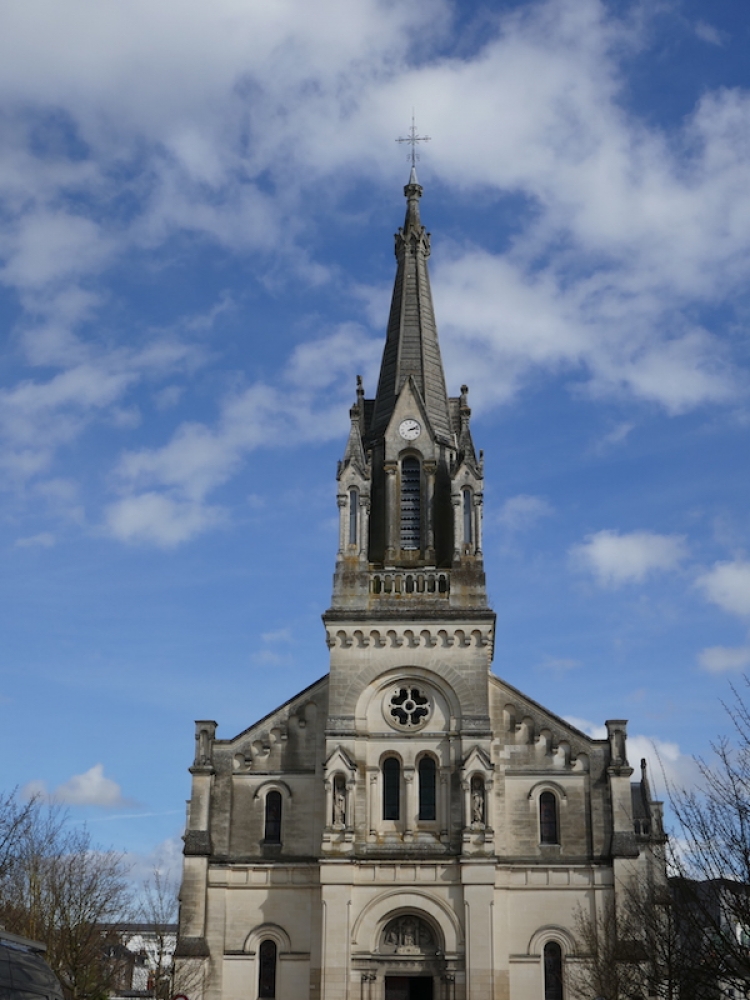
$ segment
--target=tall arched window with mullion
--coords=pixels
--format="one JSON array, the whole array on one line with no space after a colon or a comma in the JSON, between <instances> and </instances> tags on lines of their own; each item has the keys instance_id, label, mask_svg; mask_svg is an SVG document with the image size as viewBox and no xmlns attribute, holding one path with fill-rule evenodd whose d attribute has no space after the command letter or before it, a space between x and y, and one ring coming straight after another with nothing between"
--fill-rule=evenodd
<instances>
[{"instance_id":1,"label":"tall arched window with mullion","mask_svg":"<svg viewBox=\"0 0 750 1000\"><path fill-rule=\"evenodd\" d=\"M399 759L393 757L388 757L383 762L382 768L383 784L383 820L400 820L400 782L401 772Z\"/></svg>"},{"instance_id":2,"label":"tall arched window with mullion","mask_svg":"<svg viewBox=\"0 0 750 1000\"><path fill-rule=\"evenodd\" d=\"M357 545L359 533L358 529L359 507L359 491L355 488L349 489L349 524L348 539L349 545L353 546Z\"/></svg>"},{"instance_id":3,"label":"tall arched window with mullion","mask_svg":"<svg viewBox=\"0 0 750 1000\"><path fill-rule=\"evenodd\" d=\"M260 944L259 953L259 964L258 997L262 1000L276 1000L276 981L277 947L274 941L266 939Z\"/></svg>"},{"instance_id":4,"label":"tall arched window with mullion","mask_svg":"<svg viewBox=\"0 0 750 1000\"><path fill-rule=\"evenodd\" d=\"M543 956L544 972L544 1000L564 1000L563 987L563 961L561 945L555 941L550 941L545 944Z\"/></svg>"},{"instance_id":5,"label":"tall arched window with mullion","mask_svg":"<svg viewBox=\"0 0 750 1000\"><path fill-rule=\"evenodd\" d=\"M418 766L419 786L419 819L425 821L434 821L436 817L436 766L434 758L426 757L421 758Z\"/></svg>"},{"instance_id":6,"label":"tall arched window with mullion","mask_svg":"<svg viewBox=\"0 0 750 1000\"><path fill-rule=\"evenodd\" d=\"M408 455L401 462L401 499L400 506L401 520L400 539L401 549L412 551L421 549L421 475L420 464L417 458Z\"/></svg>"}]
</instances>

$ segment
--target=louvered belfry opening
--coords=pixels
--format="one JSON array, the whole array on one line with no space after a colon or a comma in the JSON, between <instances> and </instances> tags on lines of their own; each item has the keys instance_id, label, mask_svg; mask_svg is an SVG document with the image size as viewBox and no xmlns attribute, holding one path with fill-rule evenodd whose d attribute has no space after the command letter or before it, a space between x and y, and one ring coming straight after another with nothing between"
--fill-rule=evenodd
<instances>
[{"instance_id":1,"label":"louvered belfry opening","mask_svg":"<svg viewBox=\"0 0 750 1000\"><path fill-rule=\"evenodd\" d=\"M421 546L421 485L420 464L417 458L407 456L401 462L401 512L400 545L402 550L409 551L419 550Z\"/></svg>"}]
</instances>

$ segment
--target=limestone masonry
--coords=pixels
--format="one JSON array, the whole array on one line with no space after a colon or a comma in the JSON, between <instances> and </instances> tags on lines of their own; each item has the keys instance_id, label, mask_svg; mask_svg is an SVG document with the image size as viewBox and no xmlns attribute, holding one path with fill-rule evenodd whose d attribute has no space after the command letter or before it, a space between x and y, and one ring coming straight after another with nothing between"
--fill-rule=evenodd
<instances>
[{"instance_id":1,"label":"limestone masonry","mask_svg":"<svg viewBox=\"0 0 750 1000\"><path fill-rule=\"evenodd\" d=\"M374 400L358 384L348 441L337 473L340 526L331 607L323 616L330 655L330 673L232 739L217 739L214 721L198 721L180 908L178 961L195 974L194 1000L574 1000L564 973L576 960L575 915L600 913L632 875L661 877L663 836L660 804L652 801L644 768L636 784L627 757L625 720L609 720L606 740L593 740L491 673L496 617L487 604L482 552L483 458L472 442L467 388L447 396L427 269L430 241L418 213L422 189L412 168L404 226L396 235L397 272L378 387Z\"/></svg>"}]
</instances>

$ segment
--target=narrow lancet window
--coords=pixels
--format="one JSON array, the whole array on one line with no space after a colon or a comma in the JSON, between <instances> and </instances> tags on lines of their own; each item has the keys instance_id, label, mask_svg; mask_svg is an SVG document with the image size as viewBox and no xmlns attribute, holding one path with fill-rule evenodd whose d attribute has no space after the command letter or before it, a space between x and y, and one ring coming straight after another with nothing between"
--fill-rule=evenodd
<instances>
[{"instance_id":1,"label":"narrow lancet window","mask_svg":"<svg viewBox=\"0 0 750 1000\"><path fill-rule=\"evenodd\" d=\"M349 545L356 545L358 541L358 524L359 502L359 494L357 489L353 488L349 490Z\"/></svg>"},{"instance_id":2,"label":"narrow lancet window","mask_svg":"<svg viewBox=\"0 0 750 1000\"><path fill-rule=\"evenodd\" d=\"M539 803L540 825L540 840L542 844L559 844L557 809L557 799L553 792L545 791L540 796Z\"/></svg>"},{"instance_id":3,"label":"narrow lancet window","mask_svg":"<svg viewBox=\"0 0 750 1000\"><path fill-rule=\"evenodd\" d=\"M463 489L462 494L463 524L463 531L464 543L471 546L473 539L473 515L472 494L470 489Z\"/></svg>"},{"instance_id":4,"label":"narrow lancet window","mask_svg":"<svg viewBox=\"0 0 750 1000\"><path fill-rule=\"evenodd\" d=\"M544 1000L563 1000L563 972L562 951L559 943L552 941L546 944L544 948Z\"/></svg>"},{"instance_id":5,"label":"narrow lancet window","mask_svg":"<svg viewBox=\"0 0 750 1000\"><path fill-rule=\"evenodd\" d=\"M401 529L400 538L402 550L419 550L421 546L421 481L419 461L413 457L405 457L401 465Z\"/></svg>"},{"instance_id":6,"label":"narrow lancet window","mask_svg":"<svg viewBox=\"0 0 750 1000\"><path fill-rule=\"evenodd\" d=\"M434 759L430 757L424 757L420 760L418 769L419 781L419 820L434 821L436 817L436 765Z\"/></svg>"},{"instance_id":7,"label":"narrow lancet window","mask_svg":"<svg viewBox=\"0 0 750 1000\"><path fill-rule=\"evenodd\" d=\"M397 758L389 757L384 760L382 772L383 776L383 819L388 820L400 820L400 764Z\"/></svg>"},{"instance_id":8,"label":"narrow lancet window","mask_svg":"<svg viewBox=\"0 0 750 1000\"><path fill-rule=\"evenodd\" d=\"M264 839L267 844L281 844L281 830L282 798L280 792L273 790L268 792L265 803L265 822Z\"/></svg>"},{"instance_id":9,"label":"narrow lancet window","mask_svg":"<svg viewBox=\"0 0 750 1000\"><path fill-rule=\"evenodd\" d=\"M276 971L277 949L275 942L271 940L264 940L261 944L259 950L259 984L258 995L261 1000L276 1000Z\"/></svg>"}]
</instances>

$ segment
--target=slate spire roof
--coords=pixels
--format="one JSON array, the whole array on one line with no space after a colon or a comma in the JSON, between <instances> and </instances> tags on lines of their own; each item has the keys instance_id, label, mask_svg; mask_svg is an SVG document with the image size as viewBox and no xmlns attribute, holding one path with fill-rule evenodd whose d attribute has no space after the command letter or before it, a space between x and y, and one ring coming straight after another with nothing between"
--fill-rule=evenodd
<instances>
[{"instance_id":1,"label":"slate spire roof","mask_svg":"<svg viewBox=\"0 0 750 1000\"><path fill-rule=\"evenodd\" d=\"M450 444L454 439L430 287L427 259L430 253L430 237L420 220L419 203L423 190L418 181L415 169L412 165L409 182L404 189L407 205L404 225L395 236L395 252L398 263L391 305L387 334L376 397L368 436L373 439L382 435L393 412L397 398L406 381L411 377L422 399L435 436Z\"/></svg>"}]
</instances>

